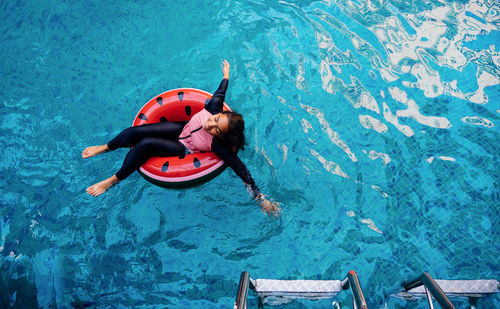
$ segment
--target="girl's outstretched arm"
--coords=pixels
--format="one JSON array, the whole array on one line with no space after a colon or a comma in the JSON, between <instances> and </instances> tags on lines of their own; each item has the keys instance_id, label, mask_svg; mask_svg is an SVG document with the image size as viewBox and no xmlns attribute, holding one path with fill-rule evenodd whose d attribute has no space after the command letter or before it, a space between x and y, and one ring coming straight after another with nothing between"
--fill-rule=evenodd
<instances>
[{"instance_id":1,"label":"girl's outstretched arm","mask_svg":"<svg viewBox=\"0 0 500 309\"><path fill-rule=\"evenodd\" d=\"M223 79L220 84L218 88L214 93L210 101L206 104L205 109L211 113L211 114L215 114L220 113L223 109L223 104L225 99L225 95L228 85L229 74L230 66L226 59L222 64Z\"/></svg>"},{"instance_id":2,"label":"girl's outstretched arm","mask_svg":"<svg viewBox=\"0 0 500 309\"><path fill-rule=\"evenodd\" d=\"M259 202L262 212L271 215L278 216L281 210L277 203L272 202L265 197L260 191L250 174L247 168L244 164L239 158L236 153L233 152L232 149L217 138L214 138L212 144L212 151L224 161L228 165L232 168L235 172L243 181L255 200Z\"/></svg>"}]
</instances>

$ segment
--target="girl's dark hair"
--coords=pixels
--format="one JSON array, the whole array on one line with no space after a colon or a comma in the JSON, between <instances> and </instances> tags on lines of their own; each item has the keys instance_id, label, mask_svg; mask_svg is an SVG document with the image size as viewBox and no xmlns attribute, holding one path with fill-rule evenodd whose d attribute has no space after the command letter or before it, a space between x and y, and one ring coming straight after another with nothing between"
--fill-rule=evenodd
<instances>
[{"instance_id":1,"label":"girl's dark hair","mask_svg":"<svg viewBox=\"0 0 500 309\"><path fill-rule=\"evenodd\" d=\"M224 141L230 144L233 148L234 151L239 149L244 150L245 144L246 144L244 132L244 121L242 115L238 113L230 111L224 111L220 113L227 115L229 122L229 126L228 131L220 138Z\"/></svg>"}]
</instances>

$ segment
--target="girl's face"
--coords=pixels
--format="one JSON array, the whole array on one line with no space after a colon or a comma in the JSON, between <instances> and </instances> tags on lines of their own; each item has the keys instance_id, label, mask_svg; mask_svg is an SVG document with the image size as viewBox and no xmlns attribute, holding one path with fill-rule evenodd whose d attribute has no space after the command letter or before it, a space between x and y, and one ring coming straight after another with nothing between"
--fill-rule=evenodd
<instances>
[{"instance_id":1,"label":"girl's face","mask_svg":"<svg viewBox=\"0 0 500 309\"><path fill-rule=\"evenodd\" d=\"M225 114L220 113L210 116L203 126L203 129L213 136L217 136L216 137L224 135L229 129L229 120L227 115Z\"/></svg>"}]
</instances>

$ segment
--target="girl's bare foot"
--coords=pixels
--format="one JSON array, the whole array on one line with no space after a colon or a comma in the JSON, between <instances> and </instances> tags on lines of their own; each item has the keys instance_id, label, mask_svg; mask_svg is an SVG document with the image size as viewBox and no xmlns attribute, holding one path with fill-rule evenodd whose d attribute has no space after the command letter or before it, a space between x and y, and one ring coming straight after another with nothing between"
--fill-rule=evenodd
<instances>
[{"instance_id":1,"label":"girl's bare foot","mask_svg":"<svg viewBox=\"0 0 500 309\"><path fill-rule=\"evenodd\" d=\"M103 145L86 147L82 153L82 158L88 158L99 154L105 152L109 151L107 144L105 144Z\"/></svg>"},{"instance_id":2,"label":"girl's bare foot","mask_svg":"<svg viewBox=\"0 0 500 309\"><path fill-rule=\"evenodd\" d=\"M107 191L110 187L119 182L119 179L115 176L117 175L113 175L113 176L109 178L95 184L87 188L86 190L88 194L94 196L98 196Z\"/></svg>"}]
</instances>

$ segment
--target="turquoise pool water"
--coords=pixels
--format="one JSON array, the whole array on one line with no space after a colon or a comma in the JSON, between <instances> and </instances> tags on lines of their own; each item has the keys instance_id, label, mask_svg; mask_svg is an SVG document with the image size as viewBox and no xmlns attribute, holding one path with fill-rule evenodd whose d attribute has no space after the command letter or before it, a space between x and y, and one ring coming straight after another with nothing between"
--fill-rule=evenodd
<instances>
[{"instance_id":1,"label":"turquoise pool water","mask_svg":"<svg viewBox=\"0 0 500 309\"><path fill-rule=\"evenodd\" d=\"M72 306L106 308L231 308L241 271L246 270L255 278L341 279L352 269L357 271L370 308L424 307L426 302L406 303L384 297L384 290L426 270L436 278L451 279L500 278L499 212L500 198L499 137L500 102L499 5L497 1L322 1L167 1L3 1L0 5L1 200L0 211L0 307L68 308ZM126 152L118 151L83 161L81 151L88 145L104 143L131 123L138 109L153 96L171 88L192 87L214 92L221 77L220 60L229 59L232 67L227 102L246 117L248 148L240 155L263 192L282 204L283 214L279 219L264 217L234 173L228 170L209 183L189 190L164 190L143 180L137 173L97 199L86 194L85 188L117 171ZM499 295L479 301L482 308L500 307ZM328 307L328 303L296 302L290 308ZM338 295L343 307L351 306L349 292Z\"/></svg>"}]
</instances>

